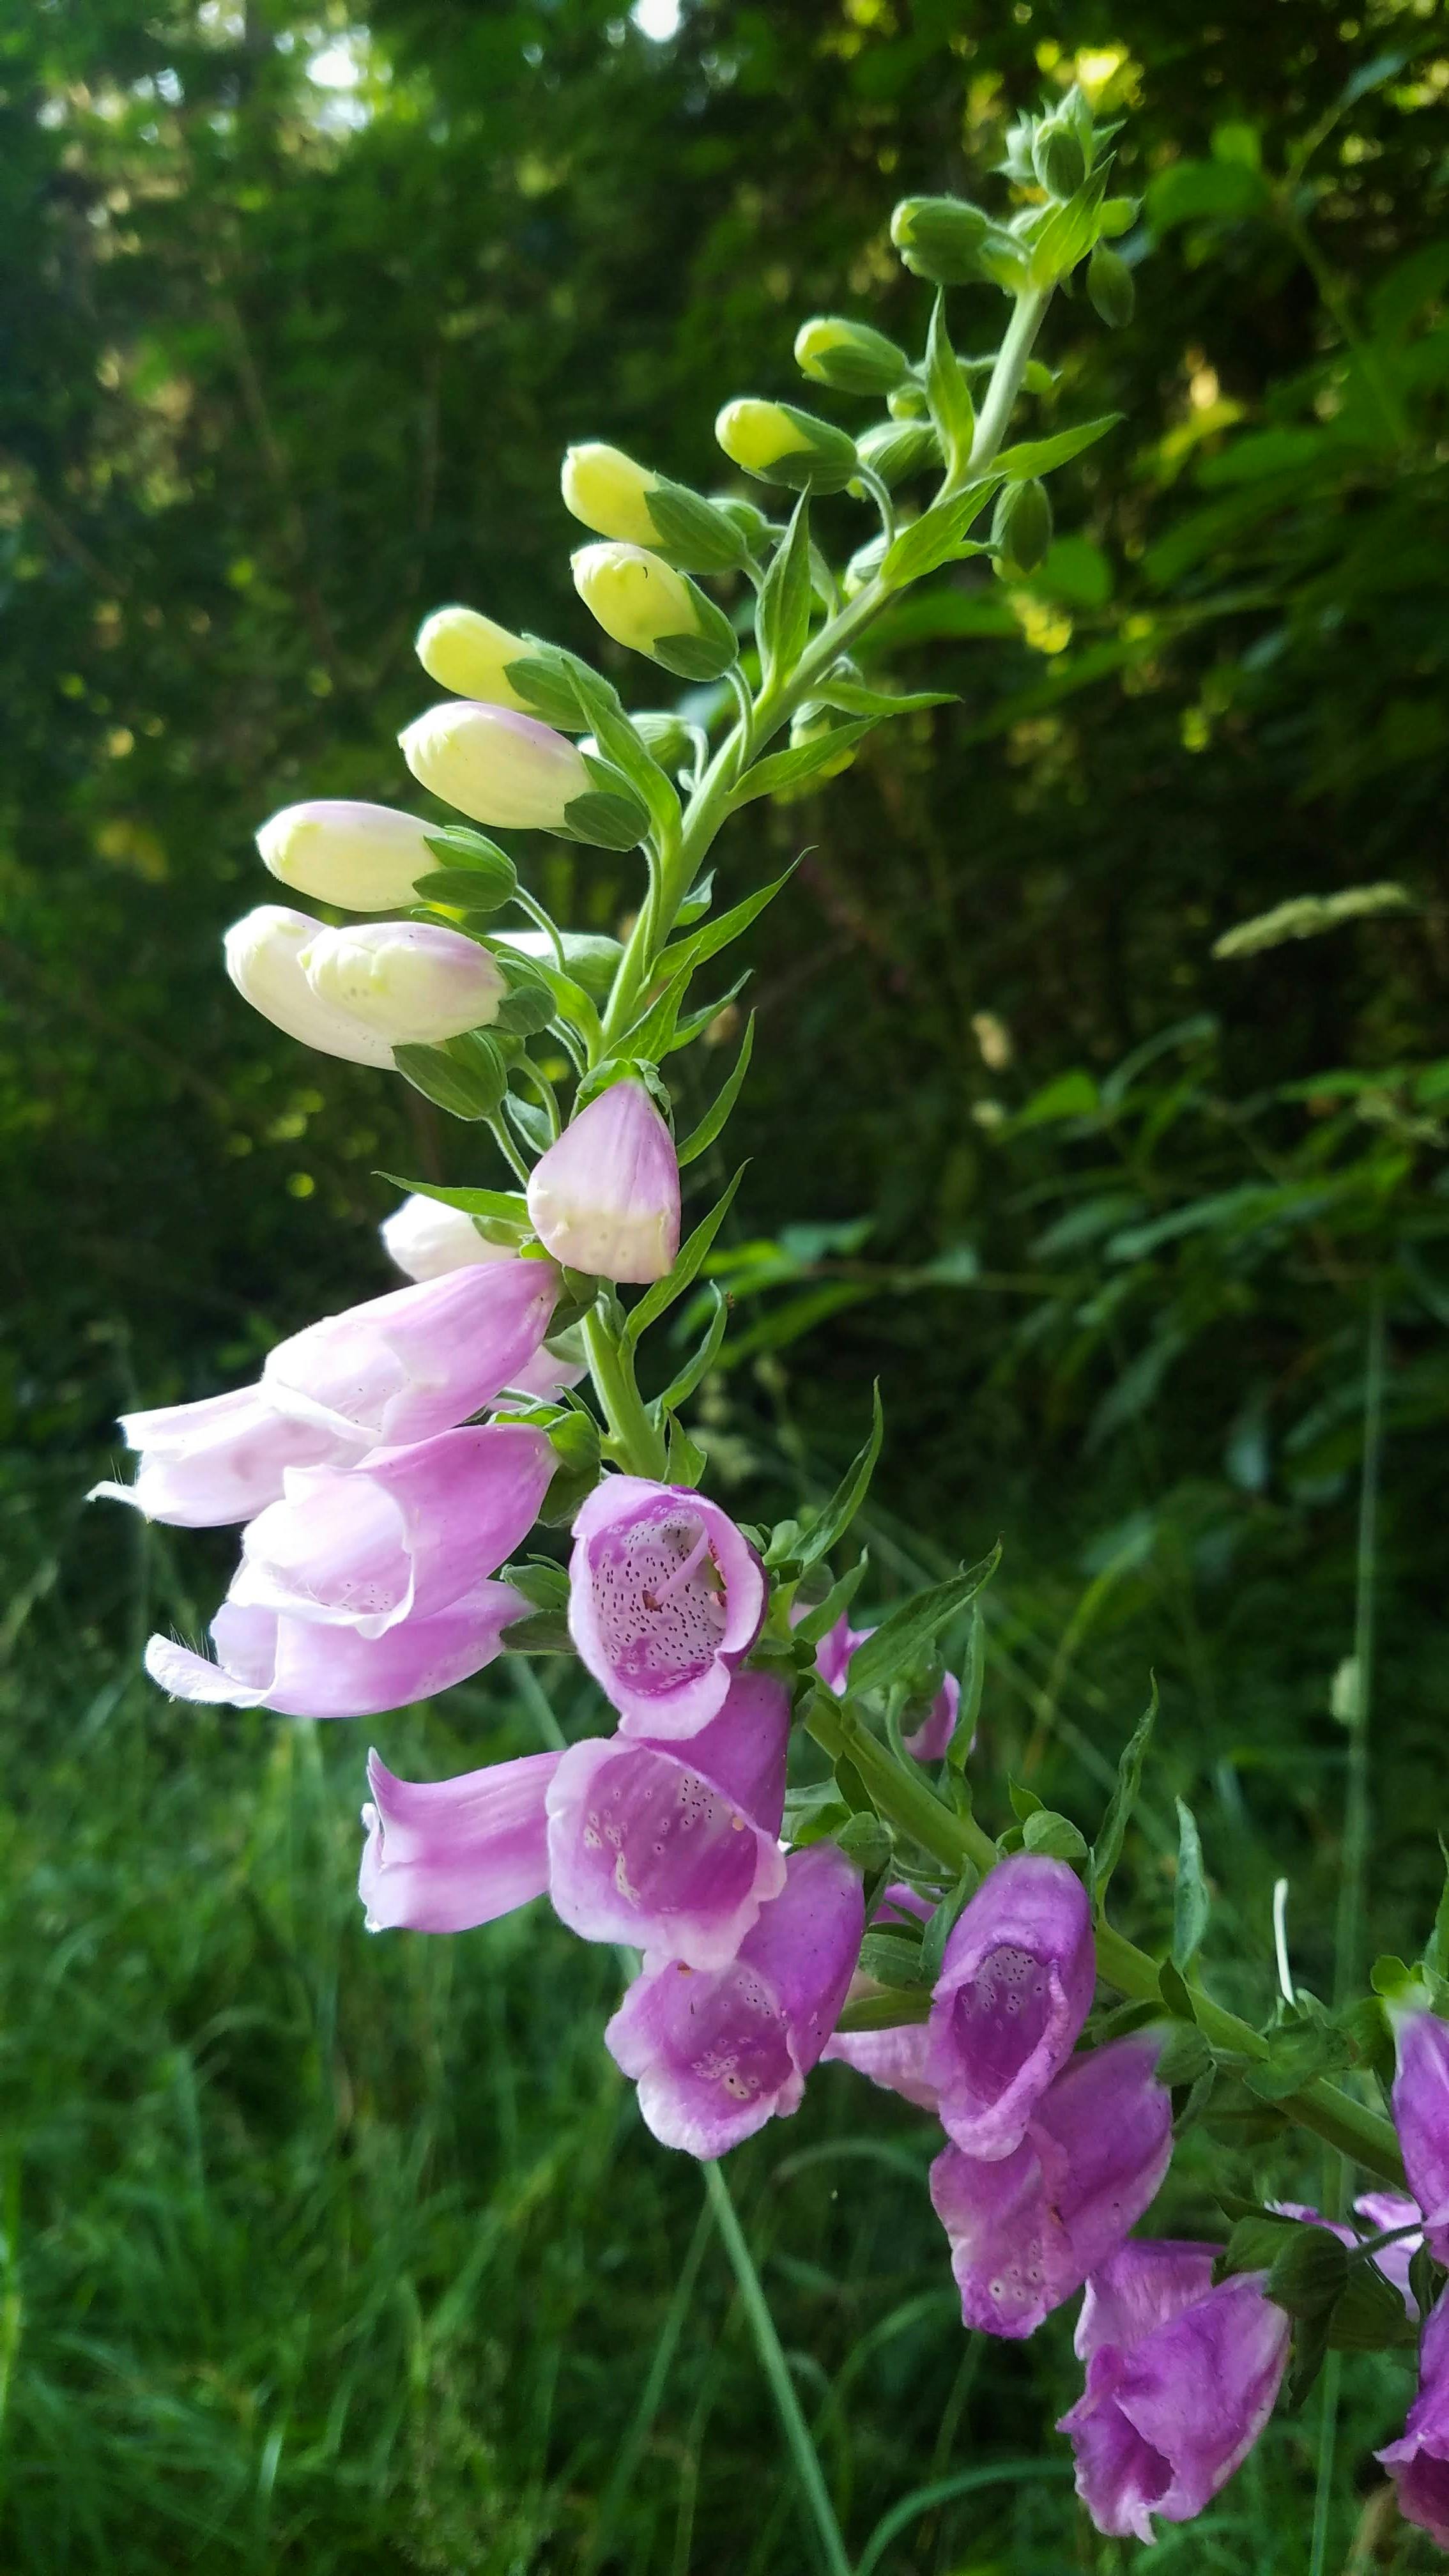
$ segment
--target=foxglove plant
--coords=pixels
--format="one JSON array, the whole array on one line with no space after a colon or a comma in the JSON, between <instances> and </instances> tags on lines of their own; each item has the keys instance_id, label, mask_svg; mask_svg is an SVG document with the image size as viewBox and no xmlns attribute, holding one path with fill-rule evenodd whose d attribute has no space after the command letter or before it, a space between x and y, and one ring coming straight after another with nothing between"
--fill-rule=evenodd
<instances>
[{"instance_id":1,"label":"foxglove plant","mask_svg":"<svg viewBox=\"0 0 1449 2576\"><path fill-rule=\"evenodd\" d=\"M769 1529L740 1525L699 1489L709 1456L684 1417L730 1329L709 1265L736 1183L681 1236L681 1189L721 1135L747 1074L754 1024L710 1107L681 1135L670 1067L719 1017L694 979L752 926L784 879L717 907L707 855L735 814L841 774L873 727L945 703L941 692L892 693L861 670L873 627L913 584L975 557L1008 582L1030 575L1051 540L1046 476L1113 426L1109 419L1017 437L1017 405L1054 389L1033 349L1054 295L1079 273L1105 321L1130 311L1131 273L1108 245L1136 211L1109 191L1110 140L1077 90L1010 137L1011 212L922 197L896 208L890 232L908 268L939 289L920 358L851 318L811 316L794 345L811 388L886 407L858 433L791 403L746 396L724 405L715 433L746 483L709 500L613 447L581 441L564 460L563 503L594 539L572 555L575 588L614 650L690 686L682 706L633 712L592 662L456 602L435 609L417 637L422 668L448 694L399 737L411 777L467 824L341 799L293 803L259 830L262 861L288 891L373 920L338 927L264 903L226 934L226 966L242 997L302 1044L393 1073L493 1143L495 1168L459 1189L415 1183L382 1232L409 1282L278 1344L253 1387L125 1417L137 1479L96 1489L181 1527L243 1522L239 1565L205 1653L154 1637L147 1669L174 1697L316 1718L384 1715L477 1673L501 1653L575 1654L599 1687L613 1730L442 1781L409 1782L369 1755L360 1890L370 1928L458 1933L545 1895L578 1936L644 1954L603 2037L662 2143L711 2160L796 2108L822 2056L897 2092L940 2125L931 2187L969 2327L1018 2340L1086 2285L1077 2339L1087 2385L1067 2417L1083 2501L1103 2532L1139 2536L1201 2512L1258 2438L1290 2362L1299 2396L1327 2350L1424 2343L1420 2390L1403 2439L1382 2452L1409 2516L1449 2544L1449 2384L1442 2268L1449 2254L1449 1916L1415 1972L1387 1962L1377 1980L1399 2038L1392 2125L1372 2096L1393 2055L1377 1997L1335 2017L1296 1993L1263 2030L1218 2005L1192 1966L1208 1904L1192 1819L1184 1826L1173 1956L1160 1960L1121 1937L1104 1911L1151 1728L1137 1728L1095 1841L1018 1786L968 1780L984 1668L980 1565L856 1629L849 1616L867 1564L835 1570L882 1443L881 1414L835 1497ZM1351 2158L1371 2181L1352 2226L1285 2203L1237 2202L1224 2246L1132 2238L1167 2175L1175 2132L1235 2104ZM639 855L640 899L621 942L557 925L484 824ZM993 355L956 357L944 289L999 290L1008 314ZM704 1329L691 1355L640 1369L646 1338L686 1296ZM844 566L828 562L814 504L830 495L869 524ZM516 1555L537 1520L572 1544ZM947 1673L943 1648L965 1632L965 1669Z\"/></svg>"}]
</instances>

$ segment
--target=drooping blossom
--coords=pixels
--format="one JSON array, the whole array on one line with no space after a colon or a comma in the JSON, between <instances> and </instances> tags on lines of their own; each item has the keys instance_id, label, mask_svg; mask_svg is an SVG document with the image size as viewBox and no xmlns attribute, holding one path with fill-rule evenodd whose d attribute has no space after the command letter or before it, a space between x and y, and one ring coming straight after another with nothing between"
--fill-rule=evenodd
<instances>
[{"instance_id":1,"label":"drooping blossom","mask_svg":"<svg viewBox=\"0 0 1449 2576\"><path fill-rule=\"evenodd\" d=\"M366 1837L359 1873L359 1890L369 1929L403 1928L432 1933L454 1933L489 1922L543 1894L548 1880L546 1796L563 1756L555 1751L523 1757L436 1782L416 1783L397 1778L372 1749L366 1761L370 1798L361 1811Z\"/></svg>"},{"instance_id":2,"label":"drooping blossom","mask_svg":"<svg viewBox=\"0 0 1449 2576\"><path fill-rule=\"evenodd\" d=\"M1114 2253L1154 2198L1171 2161L1171 2095L1155 2076L1162 2035L1143 2032L1118 2040L1071 2061L1037 2104L1020 2145L1008 2156L981 2161L948 2144L930 2169L932 2202L949 2238L965 2325L1012 2340L1029 2335Z\"/></svg>"},{"instance_id":3,"label":"drooping blossom","mask_svg":"<svg viewBox=\"0 0 1449 2576\"><path fill-rule=\"evenodd\" d=\"M621 1732L655 1741L693 1736L720 1711L736 1669L755 1642L765 1614L765 1580L757 1554L724 1512L693 1490L622 1475L608 1478L587 1498L575 1520L570 1572L569 1626L583 1662L620 1713Z\"/></svg>"},{"instance_id":4,"label":"drooping blossom","mask_svg":"<svg viewBox=\"0 0 1449 2576\"><path fill-rule=\"evenodd\" d=\"M459 1269L489 1265L517 1257L515 1246L486 1239L468 1214L419 1192L409 1195L379 1229L384 1248L395 1265L413 1282L431 1280Z\"/></svg>"},{"instance_id":5,"label":"drooping blossom","mask_svg":"<svg viewBox=\"0 0 1449 2576\"><path fill-rule=\"evenodd\" d=\"M861 1880L837 1846L825 1841L788 1855L785 1888L762 1912L731 1964L707 1973L652 1955L605 2031L606 2043L622 2070L637 2081L641 2115L659 2141L702 2158L715 2158L760 2129L772 2117L794 2113L843 2002L859 1948L864 1914Z\"/></svg>"},{"instance_id":6,"label":"drooping blossom","mask_svg":"<svg viewBox=\"0 0 1449 2576\"><path fill-rule=\"evenodd\" d=\"M677 1156L667 1125L642 1082L630 1079L614 1084L580 1111L535 1165L527 1186L528 1213L540 1240L558 1261L587 1274L625 1283L653 1282L668 1273L679 1250L680 1190Z\"/></svg>"},{"instance_id":7,"label":"drooping blossom","mask_svg":"<svg viewBox=\"0 0 1449 2576\"><path fill-rule=\"evenodd\" d=\"M532 649L519 637L476 610L455 603L433 612L423 621L415 641L416 654L429 677L457 696L528 713L530 705L508 677L510 667L525 663Z\"/></svg>"},{"instance_id":8,"label":"drooping blossom","mask_svg":"<svg viewBox=\"0 0 1449 2576\"><path fill-rule=\"evenodd\" d=\"M1153 2542L1152 2515L1179 2524L1196 2518L1247 2457L1272 2412L1290 2349L1291 2319L1263 2294L1264 2274L1244 2274L1212 2286L1214 2247L1198 2244L1140 2240L1126 2243L1090 2278L1074 2344L1088 2368L1084 2395L1058 2424L1075 2445L1077 2492L1102 2533Z\"/></svg>"},{"instance_id":9,"label":"drooping blossom","mask_svg":"<svg viewBox=\"0 0 1449 2576\"><path fill-rule=\"evenodd\" d=\"M411 1444L462 1423L518 1378L539 1349L558 1295L558 1274L550 1262L518 1258L459 1270L381 1296L317 1322L275 1347L264 1364L260 1393L290 1417L366 1447Z\"/></svg>"},{"instance_id":10,"label":"drooping blossom","mask_svg":"<svg viewBox=\"0 0 1449 2576\"><path fill-rule=\"evenodd\" d=\"M1432 2011L1389 2004L1396 2045L1397 2069L1392 2089L1392 2110L1410 2190L1425 2222L1425 2240L1436 2261L1449 2266L1449 2024Z\"/></svg>"},{"instance_id":11,"label":"drooping blossom","mask_svg":"<svg viewBox=\"0 0 1449 2576\"><path fill-rule=\"evenodd\" d=\"M923 1722L903 1740L906 1750L921 1762L943 1759L955 1733L960 1703L960 1685L955 1675L945 1675L931 1708ZM816 1667L828 1687L840 1695L845 1690L854 1653L874 1632L873 1628L853 1629L843 1613L817 1646Z\"/></svg>"},{"instance_id":12,"label":"drooping blossom","mask_svg":"<svg viewBox=\"0 0 1449 2576\"><path fill-rule=\"evenodd\" d=\"M679 1748L624 1736L578 1742L565 1753L548 1794L551 1899L562 1920L585 1938L630 1943L702 1971L730 1963L766 1903L779 1896L785 1882L785 1860L778 1841L784 1798L790 1695L782 1682L764 1673L740 1673L734 1680L718 1716Z\"/></svg>"},{"instance_id":13,"label":"drooping blossom","mask_svg":"<svg viewBox=\"0 0 1449 2576\"><path fill-rule=\"evenodd\" d=\"M546 1433L523 1425L461 1427L408 1447L376 1449L353 1467L287 1470L282 1500L268 1507L242 1534L242 1562L229 1596L238 1605L352 1629L374 1639L410 1619L427 1620L448 1607L500 1564L531 1528L556 1463Z\"/></svg>"},{"instance_id":14,"label":"drooping blossom","mask_svg":"<svg viewBox=\"0 0 1449 2576\"><path fill-rule=\"evenodd\" d=\"M1427 2532L1441 2549L1449 2549L1449 2298L1441 2298L1431 2311L1420 2345L1418 2388L1401 2438L1375 2454L1393 2479L1401 2512L1408 2521Z\"/></svg>"},{"instance_id":15,"label":"drooping blossom","mask_svg":"<svg viewBox=\"0 0 1449 2576\"><path fill-rule=\"evenodd\" d=\"M93 1487L89 1499L112 1499L132 1506L150 1519L185 1527L217 1526L250 1518L282 1495L284 1471L289 1467L341 1463L358 1455L356 1435L343 1436L281 1413L256 1386L249 1386L189 1403L138 1411L119 1417L128 1448L139 1454L139 1468L131 1486L107 1479Z\"/></svg>"},{"instance_id":16,"label":"drooping blossom","mask_svg":"<svg viewBox=\"0 0 1449 2576\"><path fill-rule=\"evenodd\" d=\"M1070 2055L1091 2003L1095 1980L1095 1947L1086 1892L1073 1871L1059 1860L1024 1852L1007 1858L990 1871L951 1931L932 2004L925 2072L937 2091L942 2122L952 2142L970 2157L1008 2157L1019 2144L1042 2096Z\"/></svg>"},{"instance_id":17,"label":"drooping blossom","mask_svg":"<svg viewBox=\"0 0 1449 2576\"><path fill-rule=\"evenodd\" d=\"M378 1715L436 1695L485 1668L502 1651L505 1629L528 1611L522 1597L504 1582L480 1581L434 1616L407 1620L372 1639L355 1630L226 1601L210 1625L216 1661L160 1634L152 1637L144 1654L147 1673L168 1695L195 1703L267 1708L279 1714L323 1720Z\"/></svg>"}]
</instances>

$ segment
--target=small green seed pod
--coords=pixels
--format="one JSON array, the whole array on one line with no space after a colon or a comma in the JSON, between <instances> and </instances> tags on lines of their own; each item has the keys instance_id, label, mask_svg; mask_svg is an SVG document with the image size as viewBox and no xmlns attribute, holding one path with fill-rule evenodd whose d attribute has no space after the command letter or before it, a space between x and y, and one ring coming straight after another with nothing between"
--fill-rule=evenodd
<instances>
[{"instance_id":1,"label":"small green seed pod","mask_svg":"<svg viewBox=\"0 0 1449 2576\"><path fill-rule=\"evenodd\" d=\"M1046 555L1052 539L1053 519L1049 495L1041 481L1034 479L1008 484L998 497L992 521L992 542L998 551L999 567L1006 578L1026 576L1039 567Z\"/></svg>"},{"instance_id":2,"label":"small green seed pod","mask_svg":"<svg viewBox=\"0 0 1449 2576\"><path fill-rule=\"evenodd\" d=\"M1099 242L1092 252L1087 274L1087 290L1090 301L1101 319L1110 328L1121 328L1131 321L1135 308L1135 284L1131 271L1119 254Z\"/></svg>"},{"instance_id":3,"label":"small green seed pod","mask_svg":"<svg viewBox=\"0 0 1449 2576\"><path fill-rule=\"evenodd\" d=\"M803 374L815 381L842 392L866 395L887 395L909 372L910 363L904 351L883 334L866 325L839 317L815 317L801 326L794 343L794 355Z\"/></svg>"}]
</instances>

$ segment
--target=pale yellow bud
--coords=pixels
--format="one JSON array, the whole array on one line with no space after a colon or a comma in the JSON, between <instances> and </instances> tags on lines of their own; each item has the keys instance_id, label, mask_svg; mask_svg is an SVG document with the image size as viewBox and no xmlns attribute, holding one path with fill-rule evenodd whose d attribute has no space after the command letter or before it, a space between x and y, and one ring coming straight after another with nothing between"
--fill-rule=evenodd
<instances>
[{"instance_id":1,"label":"pale yellow bud","mask_svg":"<svg viewBox=\"0 0 1449 2576\"><path fill-rule=\"evenodd\" d=\"M569 803L592 792L592 780L576 747L548 726L513 711L472 701L455 701L427 711L398 737L411 774L432 792L478 822L506 828L557 829L564 821Z\"/></svg>"},{"instance_id":2,"label":"pale yellow bud","mask_svg":"<svg viewBox=\"0 0 1449 2576\"><path fill-rule=\"evenodd\" d=\"M649 656L680 676L701 680L719 677L737 657L737 641L728 620L687 577L645 549L620 542L583 547L571 560L576 589L606 634L627 648Z\"/></svg>"},{"instance_id":3,"label":"pale yellow bud","mask_svg":"<svg viewBox=\"0 0 1449 2576\"><path fill-rule=\"evenodd\" d=\"M362 911L394 910L413 902L416 880L441 864L427 847L427 835L437 827L402 812L355 800L333 799L304 802L279 811L256 834L258 849L268 870L286 886L346 909Z\"/></svg>"},{"instance_id":4,"label":"pale yellow bud","mask_svg":"<svg viewBox=\"0 0 1449 2576\"><path fill-rule=\"evenodd\" d=\"M658 531L647 507L647 496L659 480L622 451L604 443L587 443L567 450L561 476L563 501L574 517L603 536L646 547L658 544Z\"/></svg>"},{"instance_id":5,"label":"pale yellow bud","mask_svg":"<svg viewBox=\"0 0 1449 2576\"><path fill-rule=\"evenodd\" d=\"M312 990L300 961L302 953L319 934L319 924L311 917L284 907L263 904L226 931L224 942L225 968L234 985L249 1003L288 1035L324 1053L383 1068L392 1066L392 1041L322 999Z\"/></svg>"},{"instance_id":6,"label":"pale yellow bud","mask_svg":"<svg viewBox=\"0 0 1449 2576\"><path fill-rule=\"evenodd\" d=\"M423 623L416 640L417 655L426 673L439 685L461 696L529 714L533 709L507 679L507 666L528 658L530 650L524 641L482 614L461 605L450 605L433 612Z\"/></svg>"},{"instance_id":7,"label":"pale yellow bud","mask_svg":"<svg viewBox=\"0 0 1449 2576\"><path fill-rule=\"evenodd\" d=\"M390 1045L434 1044L492 1022L507 991L507 981L489 951L467 936L439 925L413 922L376 922L319 931L298 959L313 994L385 1038Z\"/></svg>"}]
</instances>

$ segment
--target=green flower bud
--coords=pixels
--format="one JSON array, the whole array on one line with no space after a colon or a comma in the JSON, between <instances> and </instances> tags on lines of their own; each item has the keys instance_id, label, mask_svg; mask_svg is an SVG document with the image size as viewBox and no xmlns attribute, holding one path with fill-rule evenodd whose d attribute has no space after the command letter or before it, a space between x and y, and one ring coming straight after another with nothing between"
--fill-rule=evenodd
<instances>
[{"instance_id":1,"label":"green flower bud","mask_svg":"<svg viewBox=\"0 0 1449 2576\"><path fill-rule=\"evenodd\" d=\"M847 602L872 581L879 572L887 550L887 543L883 532L879 532L849 559L842 577L842 591Z\"/></svg>"},{"instance_id":2,"label":"green flower bud","mask_svg":"<svg viewBox=\"0 0 1449 2576\"><path fill-rule=\"evenodd\" d=\"M1051 542L1053 522L1050 498L1043 483L1035 479L1006 484L998 498L992 521L992 544L998 551L999 567L1006 577L1024 576L1035 570L1045 558Z\"/></svg>"},{"instance_id":3,"label":"green flower bud","mask_svg":"<svg viewBox=\"0 0 1449 2576\"><path fill-rule=\"evenodd\" d=\"M1006 133L1002 168L1005 174L1019 185L1029 186L1035 183L1036 175L1033 158L1033 149L1036 121L1032 116L1024 116Z\"/></svg>"},{"instance_id":4,"label":"green flower bud","mask_svg":"<svg viewBox=\"0 0 1449 2576\"><path fill-rule=\"evenodd\" d=\"M604 631L621 644L662 664L676 675L698 681L720 678L737 658L738 642L726 616L683 574L643 548L620 543L583 547L571 560L576 589Z\"/></svg>"},{"instance_id":5,"label":"green flower bud","mask_svg":"<svg viewBox=\"0 0 1449 2576\"><path fill-rule=\"evenodd\" d=\"M1121 328L1131 321L1135 308L1135 284L1131 271L1119 254L1100 241L1093 250L1087 271L1087 292L1094 309L1109 328Z\"/></svg>"},{"instance_id":6,"label":"green flower bud","mask_svg":"<svg viewBox=\"0 0 1449 2576\"><path fill-rule=\"evenodd\" d=\"M693 492L639 465L622 451L605 444L589 443L567 450L560 483L566 507L584 524L608 538L663 551L681 565L704 571L728 570L741 562L742 550L736 525Z\"/></svg>"},{"instance_id":7,"label":"green flower bud","mask_svg":"<svg viewBox=\"0 0 1449 2576\"><path fill-rule=\"evenodd\" d=\"M890 489L924 471L939 467L942 461L940 444L934 428L928 423L905 421L881 423L864 434L857 443L859 456Z\"/></svg>"},{"instance_id":8,"label":"green flower bud","mask_svg":"<svg viewBox=\"0 0 1449 2576\"><path fill-rule=\"evenodd\" d=\"M693 761L697 748L691 729L679 716L669 711L631 713L630 723L658 764L667 771L674 772Z\"/></svg>"},{"instance_id":9,"label":"green flower bud","mask_svg":"<svg viewBox=\"0 0 1449 2576\"><path fill-rule=\"evenodd\" d=\"M817 317L802 324L794 343L794 356L804 375L841 392L868 395L889 393L909 372L909 359L895 343L869 326L838 317Z\"/></svg>"},{"instance_id":10,"label":"green flower bud","mask_svg":"<svg viewBox=\"0 0 1449 2576\"><path fill-rule=\"evenodd\" d=\"M929 419L929 402L923 387L915 381L909 381L894 389L887 399L887 408L893 420L919 422Z\"/></svg>"},{"instance_id":11,"label":"green flower bud","mask_svg":"<svg viewBox=\"0 0 1449 2576\"><path fill-rule=\"evenodd\" d=\"M1066 121L1054 118L1038 125L1032 143L1033 168L1040 183L1052 197L1068 200L1083 186L1087 173L1086 157L1080 137Z\"/></svg>"},{"instance_id":12,"label":"green flower bud","mask_svg":"<svg viewBox=\"0 0 1449 2576\"><path fill-rule=\"evenodd\" d=\"M1114 240L1129 231L1136 220L1140 209L1141 200L1128 196L1114 196L1104 200L1098 211L1098 222L1102 236Z\"/></svg>"},{"instance_id":13,"label":"green flower bud","mask_svg":"<svg viewBox=\"0 0 1449 2576\"><path fill-rule=\"evenodd\" d=\"M431 613L418 632L415 649L424 670L438 685L462 697L533 715L535 706L508 679L508 665L526 661L532 649L521 639L482 614L462 605L450 605Z\"/></svg>"},{"instance_id":14,"label":"green flower bud","mask_svg":"<svg viewBox=\"0 0 1449 2576\"><path fill-rule=\"evenodd\" d=\"M710 506L737 528L749 553L757 556L769 541L772 532L769 518L751 501L737 495L712 495Z\"/></svg>"},{"instance_id":15,"label":"green flower bud","mask_svg":"<svg viewBox=\"0 0 1449 2576\"><path fill-rule=\"evenodd\" d=\"M833 426L789 404L746 398L727 404L716 419L715 432L719 444L731 461L758 479L798 490L809 488L822 493L844 489L856 467L855 441Z\"/></svg>"},{"instance_id":16,"label":"green flower bud","mask_svg":"<svg viewBox=\"0 0 1449 2576\"><path fill-rule=\"evenodd\" d=\"M789 739L792 748L829 735L840 728L843 720L828 707L818 702L806 702L796 712L790 724ZM851 766L856 756L858 745L852 738L815 770L799 792L813 792L824 781L841 774Z\"/></svg>"},{"instance_id":17,"label":"green flower bud","mask_svg":"<svg viewBox=\"0 0 1449 2576\"><path fill-rule=\"evenodd\" d=\"M898 203L891 217L891 237L906 266L917 275L943 285L978 281L983 273L977 256L990 228L986 215L975 206L952 197L915 197Z\"/></svg>"}]
</instances>

